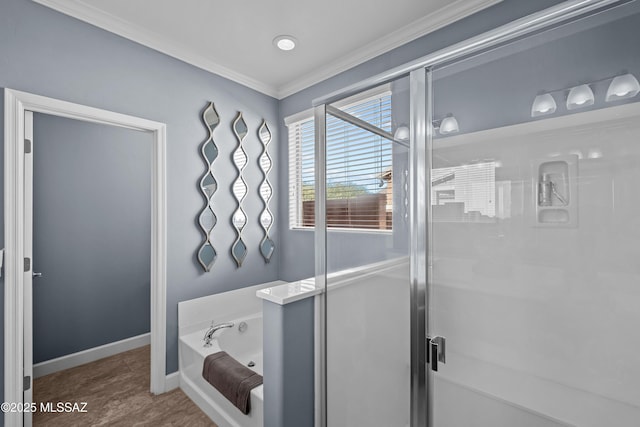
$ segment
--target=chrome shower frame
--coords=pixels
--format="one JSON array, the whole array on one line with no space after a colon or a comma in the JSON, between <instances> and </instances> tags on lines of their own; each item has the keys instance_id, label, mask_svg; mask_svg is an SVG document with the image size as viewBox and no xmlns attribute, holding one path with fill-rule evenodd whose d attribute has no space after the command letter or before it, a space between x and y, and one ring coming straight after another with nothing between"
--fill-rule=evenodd
<instances>
[{"instance_id":1,"label":"chrome shower frame","mask_svg":"<svg viewBox=\"0 0 640 427\"><path fill-rule=\"evenodd\" d=\"M389 133L335 108L331 104L373 88L407 76L410 78L410 131L409 155L410 173L410 237L411 326L411 398L410 413L411 427L433 426L433 398L429 385L432 376L426 366L426 340L428 332L428 284L432 265L429 252L431 235L431 204L427 178L431 176L431 153L433 132L433 115L432 68L472 55L528 35L577 18L635 0L569 0L432 53L322 97L313 100L315 123L315 178L316 186L315 269L316 286L326 288L327 267L326 236L326 118L328 114L405 146L406 142L398 141ZM326 364L326 293L315 307L320 312L321 324L319 330L325 339L316 340L318 348L316 364L317 376L323 381L316 389L319 394L316 399L316 427L327 427Z\"/></svg>"}]
</instances>

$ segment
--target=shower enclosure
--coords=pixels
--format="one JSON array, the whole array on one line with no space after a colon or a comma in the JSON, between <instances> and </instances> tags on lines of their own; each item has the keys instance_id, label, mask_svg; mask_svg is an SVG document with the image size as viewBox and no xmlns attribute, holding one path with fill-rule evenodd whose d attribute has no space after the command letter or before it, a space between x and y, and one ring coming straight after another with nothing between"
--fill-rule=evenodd
<instances>
[{"instance_id":1,"label":"shower enclosure","mask_svg":"<svg viewBox=\"0 0 640 427\"><path fill-rule=\"evenodd\" d=\"M640 263L640 94L640 58L636 41L640 40L640 5L634 1L568 1L315 101L315 183L316 279L326 287L320 307L324 339L319 343L319 426L493 426L637 426L640 422Z\"/></svg>"}]
</instances>

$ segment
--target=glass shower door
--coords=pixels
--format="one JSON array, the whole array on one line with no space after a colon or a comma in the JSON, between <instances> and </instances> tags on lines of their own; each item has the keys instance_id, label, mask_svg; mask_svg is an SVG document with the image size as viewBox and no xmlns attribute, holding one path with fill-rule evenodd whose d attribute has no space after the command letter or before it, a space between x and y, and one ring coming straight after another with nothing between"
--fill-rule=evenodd
<instances>
[{"instance_id":1,"label":"glass shower door","mask_svg":"<svg viewBox=\"0 0 640 427\"><path fill-rule=\"evenodd\" d=\"M326 153L316 153L326 168L326 178L316 187L315 194L325 202L326 273L325 292L326 410L328 426L410 426L410 345L408 325L410 321L409 254L409 147L409 78L404 78L336 103L326 106Z\"/></svg>"},{"instance_id":2,"label":"glass shower door","mask_svg":"<svg viewBox=\"0 0 640 427\"><path fill-rule=\"evenodd\" d=\"M446 337L445 353L437 367L431 357L428 382L430 426L443 427L637 426L640 422L640 333L640 194L637 189L640 182L640 55L636 54L640 29L640 4L631 2L477 55L435 68L432 72L433 138L430 159L430 264L428 290L428 334Z\"/></svg>"}]
</instances>

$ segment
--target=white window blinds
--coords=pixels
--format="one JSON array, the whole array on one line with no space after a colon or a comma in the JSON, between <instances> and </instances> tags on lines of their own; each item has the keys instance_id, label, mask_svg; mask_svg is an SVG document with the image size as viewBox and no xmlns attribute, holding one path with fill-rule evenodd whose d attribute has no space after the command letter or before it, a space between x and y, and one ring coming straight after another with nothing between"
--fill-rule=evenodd
<instances>
[{"instance_id":1,"label":"white window blinds","mask_svg":"<svg viewBox=\"0 0 640 427\"><path fill-rule=\"evenodd\" d=\"M391 219L393 183L392 168L392 143L383 138L328 115L327 120L327 223L329 227L338 228L390 230L392 226ZM289 215L291 228L310 227L314 226L314 204L315 200L314 181L314 125L312 117L289 123L289 194L290 208ZM387 92L343 108L348 113L387 131L391 132L391 94Z\"/></svg>"},{"instance_id":2,"label":"white window blinds","mask_svg":"<svg viewBox=\"0 0 640 427\"><path fill-rule=\"evenodd\" d=\"M444 168L437 168L432 171L432 184L431 189L433 221L450 222L475 222L492 221L496 216L496 200L495 161Z\"/></svg>"}]
</instances>

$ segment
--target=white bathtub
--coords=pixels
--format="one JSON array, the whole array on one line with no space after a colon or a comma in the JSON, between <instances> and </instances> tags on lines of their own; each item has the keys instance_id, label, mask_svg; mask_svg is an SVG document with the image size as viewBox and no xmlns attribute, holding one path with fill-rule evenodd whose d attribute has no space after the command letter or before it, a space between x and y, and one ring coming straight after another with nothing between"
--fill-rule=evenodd
<instances>
[{"instance_id":1,"label":"white bathtub","mask_svg":"<svg viewBox=\"0 0 640 427\"><path fill-rule=\"evenodd\" d=\"M245 415L239 410L202 377L203 363L207 355L223 350L244 365L254 362L252 369L262 375L263 371L262 358L262 313L257 313L253 316L233 320L235 327L221 330L217 332L211 347L204 347L203 339L206 329L193 332L180 338L181 366L181 383L187 386L185 391L191 399L195 401L201 409L221 427L231 426L236 427L263 427L263 385L258 386L251 391L250 401L251 409L249 414ZM239 325L243 322L247 324L247 328L243 333L239 332Z\"/></svg>"},{"instance_id":2,"label":"white bathtub","mask_svg":"<svg viewBox=\"0 0 640 427\"><path fill-rule=\"evenodd\" d=\"M285 283L278 281L179 303L179 346L180 388L220 427L263 427L263 386L261 385L252 390L250 398L251 411L246 416L202 377L203 363L207 355L223 350L240 362L246 365L252 362L256 365L250 368L262 375L263 371L262 347L263 343L262 314L262 301L254 295L260 289ZM227 322L234 322L234 327L217 331L210 347L205 347L203 338L212 321L216 324ZM247 327L244 332L239 332L239 326L244 321Z\"/></svg>"}]
</instances>

